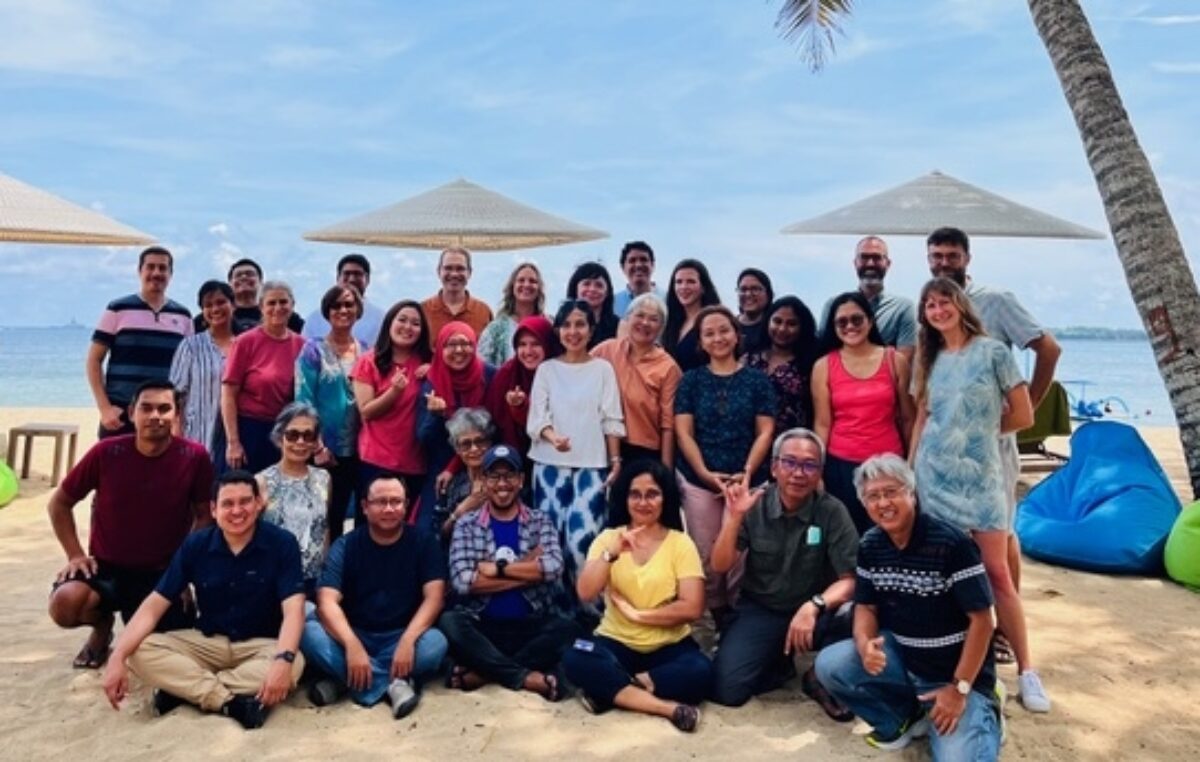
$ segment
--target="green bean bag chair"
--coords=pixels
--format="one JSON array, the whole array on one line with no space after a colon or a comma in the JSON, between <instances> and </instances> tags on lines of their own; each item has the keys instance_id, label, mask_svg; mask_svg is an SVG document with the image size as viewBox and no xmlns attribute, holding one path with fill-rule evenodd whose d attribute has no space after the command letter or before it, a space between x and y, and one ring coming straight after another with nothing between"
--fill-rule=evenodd
<instances>
[{"instance_id":1,"label":"green bean bag chair","mask_svg":"<svg viewBox=\"0 0 1200 762\"><path fill-rule=\"evenodd\" d=\"M0 463L0 507L5 506L15 498L18 493L19 483L15 473L4 463Z\"/></svg>"},{"instance_id":2,"label":"green bean bag chair","mask_svg":"<svg viewBox=\"0 0 1200 762\"><path fill-rule=\"evenodd\" d=\"M1193 589L1200 591L1200 500L1186 506L1174 524L1167 541L1164 552L1164 559L1167 572L1172 579Z\"/></svg>"}]
</instances>

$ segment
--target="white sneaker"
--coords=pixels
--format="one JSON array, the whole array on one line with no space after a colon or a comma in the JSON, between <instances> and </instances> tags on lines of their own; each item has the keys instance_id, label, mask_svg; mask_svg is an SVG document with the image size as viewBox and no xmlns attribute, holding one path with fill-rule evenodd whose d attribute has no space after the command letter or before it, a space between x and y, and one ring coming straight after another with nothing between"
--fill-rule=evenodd
<instances>
[{"instance_id":1,"label":"white sneaker","mask_svg":"<svg viewBox=\"0 0 1200 762\"><path fill-rule=\"evenodd\" d=\"M1028 670L1019 674L1019 699L1026 710L1036 713L1048 713L1051 708L1051 702L1044 688L1037 672L1033 670Z\"/></svg>"},{"instance_id":2,"label":"white sneaker","mask_svg":"<svg viewBox=\"0 0 1200 762\"><path fill-rule=\"evenodd\" d=\"M387 694L391 703L394 719L400 719L411 713L416 707L420 700L420 694L415 690L409 681L401 678L395 678L390 684L387 690Z\"/></svg>"}]
</instances>

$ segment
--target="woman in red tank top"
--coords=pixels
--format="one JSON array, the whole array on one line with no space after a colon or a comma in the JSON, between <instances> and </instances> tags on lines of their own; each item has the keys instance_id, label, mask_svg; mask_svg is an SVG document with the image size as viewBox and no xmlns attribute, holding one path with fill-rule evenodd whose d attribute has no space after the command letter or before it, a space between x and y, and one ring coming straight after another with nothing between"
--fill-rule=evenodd
<instances>
[{"instance_id":1,"label":"woman in red tank top","mask_svg":"<svg viewBox=\"0 0 1200 762\"><path fill-rule=\"evenodd\" d=\"M913 405L909 392L909 366L905 357L884 344L874 323L873 309L860 291L843 293L832 301L824 322L823 355L813 367L814 430L827 445L824 475L825 489L845 504L861 535L873 525L857 496L853 483L853 471L871 456L888 453L906 456L914 415Z\"/></svg>"}]
</instances>

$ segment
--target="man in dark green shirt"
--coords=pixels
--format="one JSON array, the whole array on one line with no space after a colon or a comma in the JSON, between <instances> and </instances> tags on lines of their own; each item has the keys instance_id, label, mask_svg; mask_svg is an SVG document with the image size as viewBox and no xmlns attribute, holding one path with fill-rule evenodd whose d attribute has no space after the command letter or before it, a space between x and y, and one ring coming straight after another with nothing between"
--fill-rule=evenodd
<instances>
[{"instance_id":1,"label":"man in dark green shirt","mask_svg":"<svg viewBox=\"0 0 1200 762\"><path fill-rule=\"evenodd\" d=\"M715 702L739 707L756 694L777 688L795 673L791 657L798 652L813 652L850 635L858 534L843 503L819 489L825 448L817 434L799 427L782 433L773 444L771 467L773 484L752 491L740 483L726 487L726 518L711 554L714 572L728 571L744 556L745 567L740 596L731 621L723 633L715 661ZM802 686L832 718L845 722L854 717L822 689L811 669L804 676Z\"/></svg>"}]
</instances>

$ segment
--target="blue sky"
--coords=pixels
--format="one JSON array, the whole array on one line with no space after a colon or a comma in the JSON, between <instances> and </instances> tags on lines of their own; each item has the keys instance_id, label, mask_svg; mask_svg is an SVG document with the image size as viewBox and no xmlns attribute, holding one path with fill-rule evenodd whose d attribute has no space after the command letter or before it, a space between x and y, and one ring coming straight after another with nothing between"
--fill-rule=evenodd
<instances>
[{"instance_id":1,"label":"blue sky","mask_svg":"<svg viewBox=\"0 0 1200 762\"><path fill-rule=\"evenodd\" d=\"M610 232L611 239L581 245L478 256L472 292L492 303L515 260L538 260L558 298L575 263L600 258L614 267L621 242L641 238L655 245L661 283L676 260L690 255L707 261L728 304L738 268L754 265L773 273L779 293L795 292L812 306L853 284L852 238L782 236L778 229L936 169L1028 205L1106 231L1105 217L1073 122L1024 3L1009 0L861 1L824 73L812 75L773 27L778 3L724 0L455 2L450 3L112 0L0 0L0 171L151 232L178 255L171 296L193 308L196 286L245 254L295 285L303 312L313 308L345 246L304 242L301 233L382 206L462 176L542 209ZM1200 243L1200 153L1194 147L1200 115L1200 3L1091 0L1084 3L1146 152L1150 155L1186 248ZM1046 324L1139 325L1111 243L981 239L974 241L972 273L981 281L1013 289ZM108 299L135 289L136 250L4 245L0 246L0 280L7 292L2 324L92 323ZM382 303L435 291L434 253L367 248L376 269L369 296ZM893 238L890 289L913 294L928 275L919 238Z\"/></svg>"}]
</instances>

